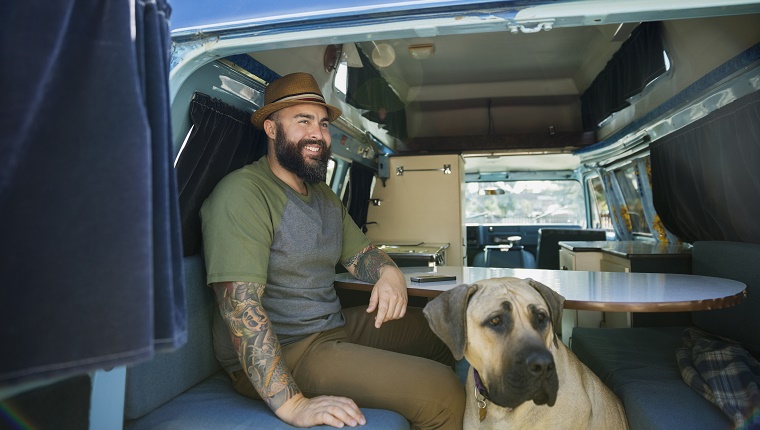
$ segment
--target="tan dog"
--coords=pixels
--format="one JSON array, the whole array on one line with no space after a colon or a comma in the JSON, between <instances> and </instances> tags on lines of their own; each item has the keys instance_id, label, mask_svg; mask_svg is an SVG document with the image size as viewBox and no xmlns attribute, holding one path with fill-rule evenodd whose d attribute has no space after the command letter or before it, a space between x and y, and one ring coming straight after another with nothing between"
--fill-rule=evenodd
<instances>
[{"instance_id":1,"label":"tan dog","mask_svg":"<svg viewBox=\"0 0 760 430\"><path fill-rule=\"evenodd\" d=\"M432 330L448 345L456 359L466 358L471 365L466 382L467 400L463 428L618 429L628 429L624 411L617 397L559 340L554 330L559 330L564 298L546 286L531 279L507 278L495 278L468 285L463 284L442 294L427 304L424 311Z\"/></svg>"}]
</instances>

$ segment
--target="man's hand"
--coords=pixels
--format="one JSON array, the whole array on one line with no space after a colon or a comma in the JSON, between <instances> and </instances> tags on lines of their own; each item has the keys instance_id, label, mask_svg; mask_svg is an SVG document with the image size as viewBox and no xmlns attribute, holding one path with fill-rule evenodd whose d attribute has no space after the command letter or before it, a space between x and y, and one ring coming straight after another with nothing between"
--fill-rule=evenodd
<instances>
[{"instance_id":1,"label":"man's hand","mask_svg":"<svg viewBox=\"0 0 760 430\"><path fill-rule=\"evenodd\" d=\"M375 327L379 329L384 322L392 320L401 319L405 314L408 301L407 288L404 276L400 270L395 266L388 265L382 267L380 271L380 277L373 288L371 294L367 312L370 313L377 310L377 314L375 318Z\"/></svg>"},{"instance_id":2,"label":"man's hand","mask_svg":"<svg viewBox=\"0 0 760 430\"><path fill-rule=\"evenodd\" d=\"M282 420L291 425L298 427L310 427L318 425L328 425L334 427L341 428L346 425L353 427L366 424L366 420L357 405L350 399L344 397L326 396L307 398L300 393L291 398L274 412Z\"/></svg>"},{"instance_id":3,"label":"man's hand","mask_svg":"<svg viewBox=\"0 0 760 430\"><path fill-rule=\"evenodd\" d=\"M371 243L365 249L342 263L351 274L362 281L374 283L367 312L370 313L376 310L375 327L379 329L384 322L402 318L405 314L408 300L407 293L407 288L404 276L390 257Z\"/></svg>"}]
</instances>

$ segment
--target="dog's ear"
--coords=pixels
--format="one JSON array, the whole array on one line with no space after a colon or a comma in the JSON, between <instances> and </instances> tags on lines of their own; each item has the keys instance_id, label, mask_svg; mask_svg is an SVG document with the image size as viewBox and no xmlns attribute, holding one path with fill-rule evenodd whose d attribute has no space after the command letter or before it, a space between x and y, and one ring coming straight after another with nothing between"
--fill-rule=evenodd
<instances>
[{"instance_id":1,"label":"dog's ear","mask_svg":"<svg viewBox=\"0 0 760 430\"><path fill-rule=\"evenodd\" d=\"M564 304L565 298L547 286L535 280L528 278L527 281L543 298L549 308L550 311L554 332L561 336L562 311Z\"/></svg>"},{"instance_id":2,"label":"dog's ear","mask_svg":"<svg viewBox=\"0 0 760 430\"><path fill-rule=\"evenodd\" d=\"M433 332L448 346L456 360L461 360L464 355L464 350L466 343L466 309L469 298L477 289L476 285L461 284L456 287L444 292L434 299L427 303L423 311Z\"/></svg>"}]
</instances>

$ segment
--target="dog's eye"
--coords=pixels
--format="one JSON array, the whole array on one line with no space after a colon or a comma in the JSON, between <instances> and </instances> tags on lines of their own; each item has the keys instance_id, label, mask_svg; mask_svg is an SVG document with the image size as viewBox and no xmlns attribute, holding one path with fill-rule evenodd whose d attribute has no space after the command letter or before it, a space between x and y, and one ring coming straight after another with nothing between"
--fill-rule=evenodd
<instances>
[{"instance_id":1,"label":"dog's eye","mask_svg":"<svg viewBox=\"0 0 760 430\"><path fill-rule=\"evenodd\" d=\"M487 322L491 325L493 326L497 326L502 323L500 322L502 321L501 317L497 316L492 318Z\"/></svg>"},{"instance_id":2,"label":"dog's eye","mask_svg":"<svg viewBox=\"0 0 760 430\"><path fill-rule=\"evenodd\" d=\"M542 312L539 312L536 317L537 317L537 322L542 325L546 323L548 320L548 315Z\"/></svg>"}]
</instances>

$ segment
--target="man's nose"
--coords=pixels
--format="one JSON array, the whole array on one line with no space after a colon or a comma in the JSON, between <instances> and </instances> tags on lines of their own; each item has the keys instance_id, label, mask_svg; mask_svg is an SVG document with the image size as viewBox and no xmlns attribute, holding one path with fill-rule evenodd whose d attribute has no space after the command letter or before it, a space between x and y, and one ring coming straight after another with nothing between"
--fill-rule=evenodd
<instances>
[{"instance_id":1,"label":"man's nose","mask_svg":"<svg viewBox=\"0 0 760 430\"><path fill-rule=\"evenodd\" d=\"M329 132L329 128L320 126L322 124L318 124L312 128L309 132L311 139L316 140L321 140L325 142L329 146L331 141L331 137Z\"/></svg>"}]
</instances>

